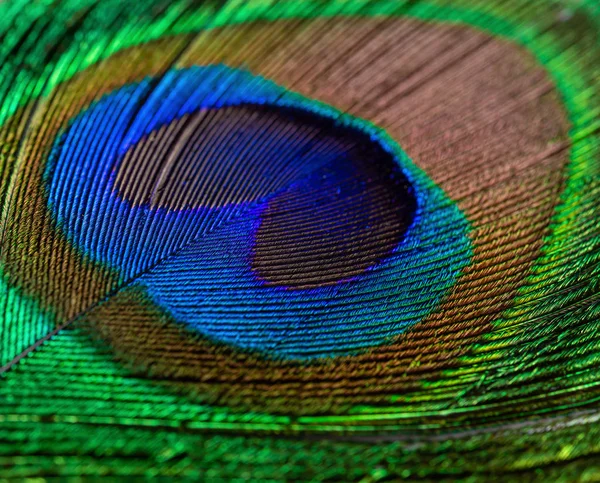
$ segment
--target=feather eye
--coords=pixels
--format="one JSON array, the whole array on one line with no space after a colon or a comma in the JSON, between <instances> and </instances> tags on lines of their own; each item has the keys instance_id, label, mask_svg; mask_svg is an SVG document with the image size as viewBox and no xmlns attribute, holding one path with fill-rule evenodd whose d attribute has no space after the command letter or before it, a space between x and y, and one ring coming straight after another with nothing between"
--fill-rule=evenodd
<instances>
[{"instance_id":1,"label":"feather eye","mask_svg":"<svg viewBox=\"0 0 600 483\"><path fill-rule=\"evenodd\" d=\"M1 83L0 144L3 149L0 271L5 307L1 328L0 428L11 443L9 475L144 475L356 480L404 477L471 476L529 470L551 476L553 465L564 461L571 476L581 469L581 457L595 453L597 273L598 140L597 131L598 17L591 2L576 6L499 1L365 2L210 2L200 5L139 0L119 6L108 1L73 10L68 2L56 2L54 16L59 34L44 30L34 7L17 7L29 28L6 54L3 70L15 83ZM580 426L590 432L568 445ZM44 54L31 39L46 38ZM23 462L34 454L40 463Z\"/></svg>"},{"instance_id":2,"label":"feather eye","mask_svg":"<svg viewBox=\"0 0 600 483\"><path fill-rule=\"evenodd\" d=\"M48 198L57 226L82 254L117 271L123 280L134 280L174 319L212 339L277 358L323 358L352 352L389 341L432 311L471 256L466 221L452 201L409 161L399 147L368 123L296 94L257 76L223 67L201 67L166 73L150 92L149 82L116 90L78 116L57 142L47 174ZM101 133L104 125L110 126L99 143L87 143L88 133ZM436 268L435 277L427 287L412 282L430 277L432 263ZM442 232L449 232L442 247L437 240ZM385 297L385 307L376 308Z\"/></svg>"}]
</instances>

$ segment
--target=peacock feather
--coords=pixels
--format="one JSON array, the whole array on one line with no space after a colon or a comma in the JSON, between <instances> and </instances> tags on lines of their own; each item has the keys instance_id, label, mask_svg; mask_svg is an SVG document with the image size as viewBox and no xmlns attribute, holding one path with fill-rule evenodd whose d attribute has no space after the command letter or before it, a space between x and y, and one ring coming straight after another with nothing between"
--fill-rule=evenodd
<instances>
[{"instance_id":1,"label":"peacock feather","mask_svg":"<svg viewBox=\"0 0 600 483\"><path fill-rule=\"evenodd\" d=\"M210 480L387 481L406 479L600 480L600 82L600 4L595 0L7 0L0 9L0 479L111 477L126 480L159 476Z\"/></svg>"}]
</instances>

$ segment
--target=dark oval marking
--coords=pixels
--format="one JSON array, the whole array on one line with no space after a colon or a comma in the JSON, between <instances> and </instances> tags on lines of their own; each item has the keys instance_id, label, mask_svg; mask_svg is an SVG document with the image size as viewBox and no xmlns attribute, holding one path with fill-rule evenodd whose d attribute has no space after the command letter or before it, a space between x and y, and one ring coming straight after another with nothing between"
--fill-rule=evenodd
<instances>
[{"instance_id":1,"label":"dark oval marking","mask_svg":"<svg viewBox=\"0 0 600 483\"><path fill-rule=\"evenodd\" d=\"M154 131L127 151L117 171L116 187L120 195L135 204L177 210L195 208L220 208L226 205L265 201L260 225L256 233L251 263L256 274L268 284L300 288L307 288L336 283L356 276L388 255L400 241L412 221L417 205L412 188L393 156L362 130L338 123L333 119L300 109L269 105L240 105L202 110L178 119Z\"/></svg>"}]
</instances>

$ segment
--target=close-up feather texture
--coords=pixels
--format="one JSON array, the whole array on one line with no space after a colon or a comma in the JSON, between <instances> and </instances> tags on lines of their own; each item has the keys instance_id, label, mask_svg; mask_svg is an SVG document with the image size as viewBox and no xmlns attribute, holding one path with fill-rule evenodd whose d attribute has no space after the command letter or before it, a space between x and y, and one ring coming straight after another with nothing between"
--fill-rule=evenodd
<instances>
[{"instance_id":1,"label":"close-up feather texture","mask_svg":"<svg viewBox=\"0 0 600 483\"><path fill-rule=\"evenodd\" d=\"M380 481L415 480L600 481L600 1L584 0L4 0L0 12L0 481L110 478L124 481L160 477L215 481Z\"/></svg>"}]
</instances>

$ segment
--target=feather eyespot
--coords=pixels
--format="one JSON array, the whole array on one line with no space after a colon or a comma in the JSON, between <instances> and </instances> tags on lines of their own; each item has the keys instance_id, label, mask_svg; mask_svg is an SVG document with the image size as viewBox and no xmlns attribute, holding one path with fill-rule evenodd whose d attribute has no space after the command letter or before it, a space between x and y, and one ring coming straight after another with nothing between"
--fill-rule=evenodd
<instances>
[{"instance_id":1,"label":"feather eyespot","mask_svg":"<svg viewBox=\"0 0 600 483\"><path fill-rule=\"evenodd\" d=\"M57 141L46 174L50 209L61 232L89 259L115 269L125 281L135 277L152 299L182 324L215 341L258 352L270 357L311 359L351 353L388 340L407 329L434 308L469 259L468 225L459 210L406 156L399 146L373 125L292 92L264 78L223 66L207 66L167 72L162 78L120 88L79 114ZM426 287L414 282L427 276L432 260L439 260L433 284ZM451 233L443 244L435 243L434 234L445 230ZM417 298L421 303L399 317L397 312ZM98 142L80 143L94 132ZM386 301L378 311L371 298Z\"/></svg>"}]
</instances>

